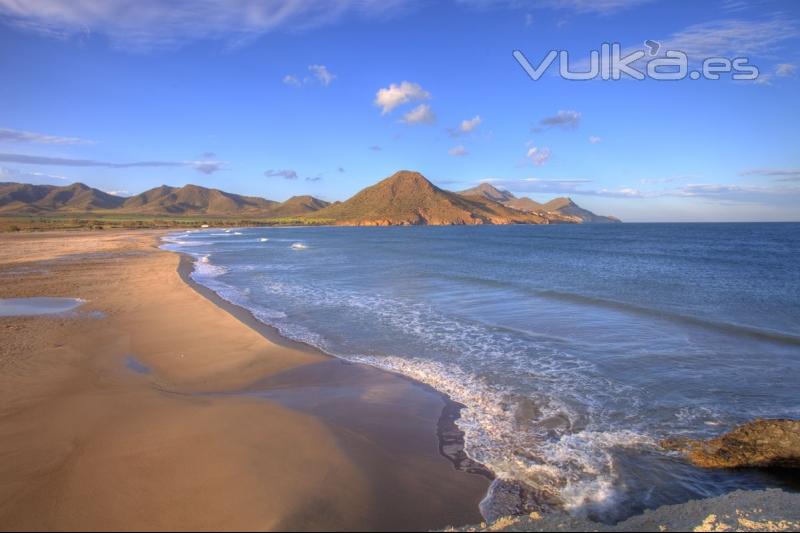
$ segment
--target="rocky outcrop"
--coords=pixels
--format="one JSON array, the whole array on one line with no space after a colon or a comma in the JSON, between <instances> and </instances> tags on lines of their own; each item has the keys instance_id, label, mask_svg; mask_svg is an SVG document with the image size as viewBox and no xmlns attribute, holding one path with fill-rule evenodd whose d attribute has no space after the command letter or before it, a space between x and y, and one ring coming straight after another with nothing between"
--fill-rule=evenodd
<instances>
[{"instance_id":1,"label":"rocky outcrop","mask_svg":"<svg viewBox=\"0 0 800 533\"><path fill-rule=\"evenodd\" d=\"M710 440L672 439L662 441L661 445L666 449L685 453L688 459L695 465L708 468L800 468L800 420L773 419L775 420L757 420L744 424L721 436Z\"/></svg>"},{"instance_id":2,"label":"rocky outcrop","mask_svg":"<svg viewBox=\"0 0 800 533\"><path fill-rule=\"evenodd\" d=\"M665 506L645 512L613 525L594 522L578 515L561 512L546 513L534 512L524 516L509 516L478 525L447 529L446 531L529 532L578 531L638 532L690 531L800 531L800 495L772 489L763 491L736 491L718 497Z\"/></svg>"}]
</instances>

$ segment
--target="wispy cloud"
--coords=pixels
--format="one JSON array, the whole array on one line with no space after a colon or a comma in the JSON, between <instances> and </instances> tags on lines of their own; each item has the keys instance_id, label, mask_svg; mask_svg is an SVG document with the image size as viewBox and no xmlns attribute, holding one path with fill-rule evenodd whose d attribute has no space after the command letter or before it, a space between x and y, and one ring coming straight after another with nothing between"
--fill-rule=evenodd
<instances>
[{"instance_id":1,"label":"wispy cloud","mask_svg":"<svg viewBox=\"0 0 800 533\"><path fill-rule=\"evenodd\" d=\"M287 169L277 170L269 169L264 172L264 176L272 178L273 177L278 177L289 180L294 180L298 179L298 174L295 170Z\"/></svg>"},{"instance_id":2,"label":"wispy cloud","mask_svg":"<svg viewBox=\"0 0 800 533\"><path fill-rule=\"evenodd\" d=\"M378 145L373 145L369 147L369 150L374 151L382 151L382 147Z\"/></svg>"},{"instance_id":3,"label":"wispy cloud","mask_svg":"<svg viewBox=\"0 0 800 533\"><path fill-rule=\"evenodd\" d=\"M13 182L31 182L35 183L50 182L57 182L72 181L72 178L60 175L49 174L40 172L33 172L23 171L6 167L0 167L0 181Z\"/></svg>"},{"instance_id":4,"label":"wispy cloud","mask_svg":"<svg viewBox=\"0 0 800 533\"><path fill-rule=\"evenodd\" d=\"M740 176L760 176L769 177L779 181L800 181L800 168L757 168L746 170L740 173Z\"/></svg>"},{"instance_id":5,"label":"wispy cloud","mask_svg":"<svg viewBox=\"0 0 800 533\"><path fill-rule=\"evenodd\" d=\"M122 163L83 159L64 158L12 153L0 153L0 162L34 165L43 165L73 167L133 168L185 167L192 168L204 174L212 174L224 168L224 162L210 159L205 159L181 161L142 161Z\"/></svg>"},{"instance_id":6,"label":"wispy cloud","mask_svg":"<svg viewBox=\"0 0 800 533\"><path fill-rule=\"evenodd\" d=\"M781 63L776 66L776 70L775 72L777 76L782 77L791 77L795 75L797 71L797 65L788 63Z\"/></svg>"},{"instance_id":7,"label":"wispy cloud","mask_svg":"<svg viewBox=\"0 0 800 533\"><path fill-rule=\"evenodd\" d=\"M503 6L511 8L536 8L565 11L578 14L598 14L605 15L640 6L654 0L540 0L533 2L522 0L459 0L459 3L475 7L484 8L499 6Z\"/></svg>"},{"instance_id":8,"label":"wispy cloud","mask_svg":"<svg viewBox=\"0 0 800 533\"><path fill-rule=\"evenodd\" d=\"M546 117L540 120L538 130L549 128L557 127L565 129L576 129L580 123L582 116L580 112L573 110L560 110L554 115Z\"/></svg>"},{"instance_id":9,"label":"wispy cloud","mask_svg":"<svg viewBox=\"0 0 800 533\"><path fill-rule=\"evenodd\" d=\"M314 82L316 82L325 87L329 86L336 77L325 65L314 64L307 67L311 74L301 78L293 74L287 74L282 78L282 82L286 85L299 88Z\"/></svg>"},{"instance_id":10,"label":"wispy cloud","mask_svg":"<svg viewBox=\"0 0 800 533\"><path fill-rule=\"evenodd\" d=\"M404 115L401 121L407 124L432 124L436 122L436 116L429 104L421 104L416 107Z\"/></svg>"},{"instance_id":11,"label":"wispy cloud","mask_svg":"<svg viewBox=\"0 0 800 533\"><path fill-rule=\"evenodd\" d=\"M392 84L388 87L379 89L376 94L374 104L382 109L382 114L386 114L398 107L406 103L422 100L427 100L431 97L430 93L422 88L418 83L404 81L399 84Z\"/></svg>"},{"instance_id":12,"label":"wispy cloud","mask_svg":"<svg viewBox=\"0 0 800 533\"><path fill-rule=\"evenodd\" d=\"M280 29L309 29L336 22L346 15L371 16L383 16L408 9L407 4L398 0L170 0L51 0L32 2L23 2L16 0L0 0L0 19L5 24L59 38L90 34L105 35L117 48L134 51L146 51L163 48L174 48L195 40L219 40L233 46L251 41L261 35Z\"/></svg>"},{"instance_id":13,"label":"wispy cloud","mask_svg":"<svg viewBox=\"0 0 800 533\"><path fill-rule=\"evenodd\" d=\"M309 65L308 69L320 83L324 86L328 86L336 77L325 65L314 64L316 65Z\"/></svg>"},{"instance_id":14,"label":"wispy cloud","mask_svg":"<svg viewBox=\"0 0 800 533\"><path fill-rule=\"evenodd\" d=\"M520 179L491 178L484 181L489 181L494 185L514 192L536 194L562 194L627 199L641 199L670 197L703 199L712 202L733 202L774 204L777 200L792 201L800 196L800 186L790 185L759 186L719 183L693 183L656 190L643 191L634 187L620 187L616 188L592 187L593 180L580 178L556 179L525 178ZM650 184L659 183L667 183L686 180L687 176L661 179L641 180Z\"/></svg>"},{"instance_id":15,"label":"wispy cloud","mask_svg":"<svg viewBox=\"0 0 800 533\"><path fill-rule=\"evenodd\" d=\"M771 85L772 74L764 67L764 63L775 60L776 54L785 52L787 43L800 36L797 19L784 16L772 16L771 18L753 19L740 19L728 18L708 21L691 25L669 35L655 36L650 37L661 44L659 55L655 58L647 54L647 50L640 41L624 48L620 55L625 56L637 51L645 51L645 57L631 64L643 71L647 62L653 59L663 58L667 50L678 50L686 53L692 66L698 67L703 60L710 57L725 57L729 58L744 57L750 59L749 63L758 66L760 73L759 77L749 83L764 85ZM570 66L576 71L587 71L589 66L588 60L581 60ZM783 63L790 66L783 68L791 70L791 64ZM775 66L776 71L781 67Z\"/></svg>"},{"instance_id":16,"label":"wispy cloud","mask_svg":"<svg viewBox=\"0 0 800 533\"><path fill-rule=\"evenodd\" d=\"M294 75L288 74L282 78L282 82L286 85L297 87L301 87L303 84L301 80Z\"/></svg>"},{"instance_id":17,"label":"wispy cloud","mask_svg":"<svg viewBox=\"0 0 800 533\"><path fill-rule=\"evenodd\" d=\"M681 31L673 34L662 42L663 48L683 51L695 60L707 57L724 56L728 57L769 55L774 53L784 41L798 36L797 23L793 19L776 17L768 20L745 20L729 19L708 22L692 25Z\"/></svg>"},{"instance_id":18,"label":"wispy cloud","mask_svg":"<svg viewBox=\"0 0 800 533\"><path fill-rule=\"evenodd\" d=\"M191 166L196 170L204 174L209 175L213 174L223 169L224 163L220 161L214 160L200 160L191 162Z\"/></svg>"},{"instance_id":19,"label":"wispy cloud","mask_svg":"<svg viewBox=\"0 0 800 533\"><path fill-rule=\"evenodd\" d=\"M468 150L462 145L458 145L448 150L448 154L451 156L457 157L464 156L468 155Z\"/></svg>"},{"instance_id":20,"label":"wispy cloud","mask_svg":"<svg viewBox=\"0 0 800 533\"><path fill-rule=\"evenodd\" d=\"M0 128L0 142L28 143L49 144L65 145L76 144L92 144L92 141L75 137L58 136L12 129Z\"/></svg>"},{"instance_id":21,"label":"wispy cloud","mask_svg":"<svg viewBox=\"0 0 800 533\"><path fill-rule=\"evenodd\" d=\"M589 139L588 139L591 144L599 144L602 140L602 138L598 136L590 136Z\"/></svg>"},{"instance_id":22,"label":"wispy cloud","mask_svg":"<svg viewBox=\"0 0 800 533\"><path fill-rule=\"evenodd\" d=\"M647 185L651 185L673 183L679 182L696 181L699 179L698 176L681 175L682 176L653 177L655 178L643 178L639 180L639 183Z\"/></svg>"},{"instance_id":23,"label":"wispy cloud","mask_svg":"<svg viewBox=\"0 0 800 533\"><path fill-rule=\"evenodd\" d=\"M633 188L605 189L594 189L585 187L593 182L588 179L547 179L533 178L515 179L491 178L485 181L490 181L493 185L519 193L566 194L623 198L641 198L644 194Z\"/></svg>"},{"instance_id":24,"label":"wispy cloud","mask_svg":"<svg viewBox=\"0 0 800 533\"><path fill-rule=\"evenodd\" d=\"M664 191L659 195L686 197L697 197L715 199L723 199L729 201L752 202L762 199L779 198L785 199L791 197L800 196L800 186L758 186L727 184L689 184L674 190Z\"/></svg>"}]
</instances>

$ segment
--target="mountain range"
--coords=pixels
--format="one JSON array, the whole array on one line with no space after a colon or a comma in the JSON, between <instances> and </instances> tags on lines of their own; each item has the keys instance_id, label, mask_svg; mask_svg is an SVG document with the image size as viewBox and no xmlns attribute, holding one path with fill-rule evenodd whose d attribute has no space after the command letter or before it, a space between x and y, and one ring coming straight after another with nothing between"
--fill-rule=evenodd
<instances>
[{"instance_id":1,"label":"mountain range","mask_svg":"<svg viewBox=\"0 0 800 533\"><path fill-rule=\"evenodd\" d=\"M230 193L216 189L192 185L180 187L161 186L130 197L115 196L80 183L65 186L0 183L0 215L13 215L114 214L181 217L202 216L225 218L246 217L252 219L292 218L316 224L324 223L340 225L431 225L588 223L619 222L616 218L598 216L580 207L568 198L558 198L545 204L498 189L488 183L457 193L439 188L417 172L403 170L363 190L346 201L330 203L311 196L296 196L282 202Z\"/></svg>"},{"instance_id":2,"label":"mountain range","mask_svg":"<svg viewBox=\"0 0 800 533\"><path fill-rule=\"evenodd\" d=\"M35 214L94 213L105 214L109 212L134 215L173 216L196 216L201 215L222 217L235 216L249 216L263 218L274 218L298 216L319 210L329 204L324 201L308 196L295 196L282 203L257 197L245 196L193 185L177 188L164 185L130 197L115 196L80 183L67 186L35 185L16 183L0 183L0 214Z\"/></svg>"},{"instance_id":3,"label":"mountain range","mask_svg":"<svg viewBox=\"0 0 800 533\"><path fill-rule=\"evenodd\" d=\"M527 197L517 197L510 192L498 189L489 183L485 182L473 188L458 193L467 196L479 196L499 203L507 207L529 213L535 213L545 216L559 215L563 217L577 219L572 221L578 223L617 223L621 222L618 218L609 216L600 216L578 206L571 198L565 197L556 198L544 204L535 201Z\"/></svg>"}]
</instances>

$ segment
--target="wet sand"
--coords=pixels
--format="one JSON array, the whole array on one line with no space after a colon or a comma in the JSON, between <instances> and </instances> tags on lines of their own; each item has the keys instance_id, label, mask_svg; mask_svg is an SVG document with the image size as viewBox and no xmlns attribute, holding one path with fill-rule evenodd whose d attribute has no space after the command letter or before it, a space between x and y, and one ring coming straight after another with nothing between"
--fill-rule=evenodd
<instances>
[{"instance_id":1,"label":"wet sand","mask_svg":"<svg viewBox=\"0 0 800 533\"><path fill-rule=\"evenodd\" d=\"M440 451L437 429L446 400L433 390L402 377L330 358L307 346L282 339L244 312L185 282L189 265L176 254L157 250L159 232L116 232L0 235L0 298L46 296L75 297L87 300L78 310L59 316L0 317L0 529L164 529L419 530L479 522L478 504L489 483L483 475L459 471Z\"/></svg>"}]
</instances>

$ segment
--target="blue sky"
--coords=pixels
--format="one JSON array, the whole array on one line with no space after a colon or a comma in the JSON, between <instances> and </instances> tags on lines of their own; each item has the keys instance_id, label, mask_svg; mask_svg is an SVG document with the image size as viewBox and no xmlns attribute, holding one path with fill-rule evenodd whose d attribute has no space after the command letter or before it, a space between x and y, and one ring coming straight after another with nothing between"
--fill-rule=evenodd
<instances>
[{"instance_id":1,"label":"blue sky","mask_svg":"<svg viewBox=\"0 0 800 533\"><path fill-rule=\"evenodd\" d=\"M62 184L78 180L116 194L133 194L161 184L181 185L191 183L280 200L307 193L329 200L343 199L399 169L417 169L439 186L457 191L487 180L540 201L567 195L591 210L633 221L699 221L800 220L800 2L787 1L523 0L400 1L394 0L215 0L158 2L150 0L0 0L0 180ZM646 38L686 52L693 64L707 56L746 57L761 73L755 81L718 80L572 81L559 78L557 63L539 80L531 80L511 55L517 49L537 63L549 50L567 50L578 65L603 43L620 43L624 50L641 49Z\"/></svg>"}]
</instances>

